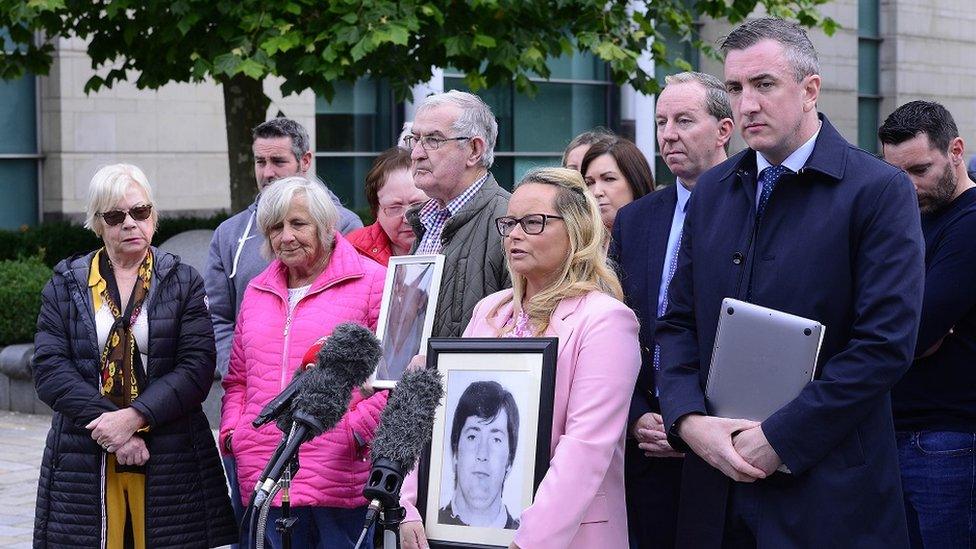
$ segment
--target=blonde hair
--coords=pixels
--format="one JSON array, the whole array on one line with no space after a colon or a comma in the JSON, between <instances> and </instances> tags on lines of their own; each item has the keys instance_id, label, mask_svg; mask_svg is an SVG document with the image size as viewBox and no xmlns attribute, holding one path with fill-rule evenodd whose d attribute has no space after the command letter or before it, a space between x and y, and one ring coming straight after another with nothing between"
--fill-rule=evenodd
<instances>
[{"instance_id":1,"label":"blonde hair","mask_svg":"<svg viewBox=\"0 0 976 549\"><path fill-rule=\"evenodd\" d=\"M529 171L517 185L516 189L528 184L550 185L559 189L554 201L554 207L558 215L562 216L569 240L570 248L561 272L552 285L544 289L523 303L526 286L526 278L517 274L508 266L513 286L512 297L499 303L489 314L489 318L496 316L500 308L510 301L514 302L516 311L524 310L537 335L544 333L557 306L564 299L577 297L592 291L604 292L622 301L623 293L618 277L609 266L607 258L607 246L609 234L602 221L599 208L594 197L588 193L582 176L579 171L563 168L543 168Z\"/></svg>"},{"instance_id":2,"label":"blonde hair","mask_svg":"<svg viewBox=\"0 0 976 549\"><path fill-rule=\"evenodd\" d=\"M145 195L147 203L154 206L153 194L147 178L143 171L135 165L119 163L101 167L93 176L89 184L84 227L93 231L98 237L102 237L105 227L104 221L97 214L115 209L116 205L124 196L129 186L135 184ZM153 223L154 229L158 224L158 213L157 208L153 207L150 217Z\"/></svg>"},{"instance_id":3,"label":"blonde hair","mask_svg":"<svg viewBox=\"0 0 976 549\"><path fill-rule=\"evenodd\" d=\"M316 227L320 243L324 252L331 251L334 241L335 228L339 218L339 213L324 186L303 176L291 176L272 182L262 192L259 199L256 217L260 231L266 237L261 252L267 259L274 259L275 255L271 245L270 233L274 226L283 223L294 199L298 196L305 197L310 215Z\"/></svg>"}]
</instances>

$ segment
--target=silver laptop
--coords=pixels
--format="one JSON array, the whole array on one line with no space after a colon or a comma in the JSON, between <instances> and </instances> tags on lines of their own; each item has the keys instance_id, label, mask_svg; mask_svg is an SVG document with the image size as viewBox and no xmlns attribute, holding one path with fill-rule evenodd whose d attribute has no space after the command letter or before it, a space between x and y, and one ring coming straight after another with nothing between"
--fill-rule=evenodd
<instances>
[{"instance_id":1,"label":"silver laptop","mask_svg":"<svg viewBox=\"0 0 976 549\"><path fill-rule=\"evenodd\" d=\"M813 379L825 328L820 322L726 297L722 304L706 388L706 399L709 415L762 421L796 397L807 383Z\"/></svg>"}]
</instances>

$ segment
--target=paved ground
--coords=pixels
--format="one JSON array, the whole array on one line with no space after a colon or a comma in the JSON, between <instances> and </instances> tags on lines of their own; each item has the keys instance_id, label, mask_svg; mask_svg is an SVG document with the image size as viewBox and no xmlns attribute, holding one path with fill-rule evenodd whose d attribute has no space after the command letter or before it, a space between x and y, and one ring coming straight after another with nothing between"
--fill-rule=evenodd
<instances>
[{"instance_id":1,"label":"paved ground","mask_svg":"<svg viewBox=\"0 0 976 549\"><path fill-rule=\"evenodd\" d=\"M0 411L0 548L31 548L37 482L45 438L50 425L50 416L34 415Z\"/></svg>"},{"instance_id":2,"label":"paved ground","mask_svg":"<svg viewBox=\"0 0 976 549\"><path fill-rule=\"evenodd\" d=\"M37 483L45 438L50 425L50 416L23 414L12 412L0 411L0 548L31 548Z\"/></svg>"}]
</instances>

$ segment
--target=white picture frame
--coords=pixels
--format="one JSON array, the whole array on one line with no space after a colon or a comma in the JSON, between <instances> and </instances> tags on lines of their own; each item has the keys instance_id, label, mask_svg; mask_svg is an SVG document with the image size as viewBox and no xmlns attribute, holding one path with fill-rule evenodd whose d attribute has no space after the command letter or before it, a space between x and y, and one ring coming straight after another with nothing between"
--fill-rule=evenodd
<instances>
[{"instance_id":1,"label":"white picture frame","mask_svg":"<svg viewBox=\"0 0 976 549\"><path fill-rule=\"evenodd\" d=\"M513 541L522 512L532 504L537 489L549 467L558 339L551 338L432 338L428 344L427 367L439 370L444 378L445 393L436 411L431 440L421 458L418 468L417 508L423 520L430 549L505 549ZM516 446L506 445L510 461L504 476L483 470L472 470L463 466L464 459L460 439L466 436L469 423L480 423L482 432L491 432L503 423L501 411L505 406L499 402L503 393L510 396L517 412L517 429L497 433L502 439L515 432ZM469 526L453 514L448 506L457 486L465 484L456 477L467 473L486 479L482 484L492 484L501 498L507 519L505 526ZM480 405L466 406L467 412L459 412L462 400L485 398L499 406L493 419L475 417L474 410L482 409ZM501 458L485 456L476 461L496 472L501 469L487 464ZM468 394L468 389L476 385L495 385L495 389ZM463 424L455 439L455 429Z\"/></svg>"},{"instance_id":2,"label":"white picture frame","mask_svg":"<svg viewBox=\"0 0 976 549\"><path fill-rule=\"evenodd\" d=\"M401 377L410 359L426 350L428 340L431 336L438 303L445 256L437 255L394 256L389 260L376 332L383 354L370 380L373 387L379 389L392 389Z\"/></svg>"}]
</instances>

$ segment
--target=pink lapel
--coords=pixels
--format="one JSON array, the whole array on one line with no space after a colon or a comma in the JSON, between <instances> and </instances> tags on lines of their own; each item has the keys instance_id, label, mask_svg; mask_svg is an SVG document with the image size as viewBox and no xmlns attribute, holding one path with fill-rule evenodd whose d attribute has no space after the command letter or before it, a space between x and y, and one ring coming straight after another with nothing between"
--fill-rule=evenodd
<instances>
[{"instance_id":1,"label":"pink lapel","mask_svg":"<svg viewBox=\"0 0 976 549\"><path fill-rule=\"evenodd\" d=\"M545 335L559 338L558 347L558 356L562 356L565 347L571 339L576 323L569 318L576 313L580 306L584 296L563 299L559 304L552 315Z\"/></svg>"}]
</instances>

